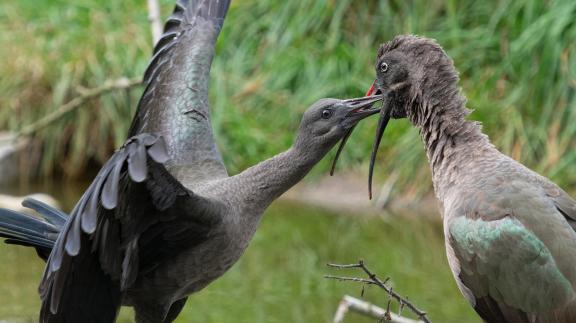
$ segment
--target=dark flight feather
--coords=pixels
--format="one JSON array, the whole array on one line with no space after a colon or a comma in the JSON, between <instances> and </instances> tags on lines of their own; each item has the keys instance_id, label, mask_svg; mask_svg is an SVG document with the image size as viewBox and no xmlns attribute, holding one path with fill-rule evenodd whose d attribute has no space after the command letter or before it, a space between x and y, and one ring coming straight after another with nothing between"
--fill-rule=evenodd
<instances>
[{"instance_id":1,"label":"dark flight feather","mask_svg":"<svg viewBox=\"0 0 576 323\"><path fill-rule=\"evenodd\" d=\"M152 58L145 72L143 80L146 87L138 105L137 111L129 131L130 136L135 135L141 131L148 110L154 108L151 100L154 96L157 85L156 79L160 73L169 70L169 65L172 61L172 57L176 51L174 47L180 47L179 51L187 51L196 45L192 42L187 42L183 44L179 40L182 34L194 29L196 22L199 17L211 21L213 28L219 31L222 28L225 16L228 10L231 0L178 0L172 14L167 20L164 27L164 32L154 49ZM186 46L184 48L176 45Z\"/></svg>"},{"instance_id":2,"label":"dark flight feather","mask_svg":"<svg viewBox=\"0 0 576 323\"><path fill-rule=\"evenodd\" d=\"M154 214L160 211L152 206L157 203L165 210L174 204L177 197L193 196L159 164L155 160L166 160L164 143L160 137L148 134L140 134L129 139L125 145L116 152L104 166L71 213L70 219L66 224L54 247L40 288L43 301L41 322L50 322L84 318L94 314L98 317L114 317L120 305L120 292L135 281L138 271L138 235L156 221ZM78 300L79 304L72 305L67 302L79 296L81 286L93 285L86 280L98 280L98 288L89 292L101 298L115 299L117 302L106 302L111 307L98 309L103 313L97 314L93 306L84 298ZM124 217L138 229L131 228L127 237L120 231L121 221ZM75 274L75 272L94 271L93 276ZM121 244L123 237L131 241L126 245ZM83 267L87 264L96 265L97 269ZM157 197L167 193L170 197ZM154 147L153 151L148 154L148 149ZM155 178L168 178L163 181ZM167 186L157 187L158 184ZM151 182L146 184L148 178Z\"/></svg>"}]
</instances>

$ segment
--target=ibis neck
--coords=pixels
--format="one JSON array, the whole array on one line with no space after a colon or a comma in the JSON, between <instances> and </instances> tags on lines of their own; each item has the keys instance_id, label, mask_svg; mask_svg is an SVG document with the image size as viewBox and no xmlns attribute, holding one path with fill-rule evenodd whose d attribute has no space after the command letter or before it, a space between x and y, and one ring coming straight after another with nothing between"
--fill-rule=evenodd
<instances>
[{"instance_id":1,"label":"ibis neck","mask_svg":"<svg viewBox=\"0 0 576 323\"><path fill-rule=\"evenodd\" d=\"M480 122L466 120L469 111L465 106L465 98L460 94L455 85L453 90L443 92L448 94L441 99L423 100L413 114L409 115L411 122L419 128L422 139L424 143L429 163L431 168L434 187L437 197L442 201L446 195L448 190L457 186L463 175L473 167L475 162L495 150L486 135L482 133Z\"/></svg>"},{"instance_id":2,"label":"ibis neck","mask_svg":"<svg viewBox=\"0 0 576 323\"><path fill-rule=\"evenodd\" d=\"M236 185L240 185L239 189L242 202L252 209L263 211L276 199L302 179L321 159L329 151L329 147L325 149L310 150L307 146L306 148L295 145L287 150L258 164L247 169L243 172L235 177L234 181Z\"/></svg>"}]
</instances>

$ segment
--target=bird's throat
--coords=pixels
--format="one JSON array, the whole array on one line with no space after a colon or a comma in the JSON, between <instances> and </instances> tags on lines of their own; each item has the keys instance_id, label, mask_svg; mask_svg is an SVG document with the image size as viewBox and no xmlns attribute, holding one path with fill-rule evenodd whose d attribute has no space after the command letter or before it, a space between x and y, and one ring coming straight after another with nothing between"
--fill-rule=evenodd
<instances>
[{"instance_id":1,"label":"bird's throat","mask_svg":"<svg viewBox=\"0 0 576 323\"><path fill-rule=\"evenodd\" d=\"M242 201L237 201L245 204L249 208L263 211L276 199L302 179L323 156L316 156L319 154L307 154L296 148L293 147L279 154L245 170L241 173L229 179L233 189L239 192L239 196Z\"/></svg>"}]
</instances>

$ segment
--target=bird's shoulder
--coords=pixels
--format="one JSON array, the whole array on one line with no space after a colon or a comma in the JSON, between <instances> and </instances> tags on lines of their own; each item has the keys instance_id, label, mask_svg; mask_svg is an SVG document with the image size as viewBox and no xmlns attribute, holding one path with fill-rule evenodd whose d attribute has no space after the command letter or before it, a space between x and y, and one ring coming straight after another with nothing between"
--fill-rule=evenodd
<instances>
[{"instance_id":1,"label":"bird's shoulder","mask_svg":"<svg viewBox=\"0 0 576 323\"><path fill-rule=\"evenodd\" d=\"M482 228L493 235L511 235L508 229L518 230L534 236L546 246L556 256L576 257L576 233L574 229L574 221L576 204L570 196L555 184L546 178L517 163L508 163L509 167L505 172L486 174L480 179L471 185L465 185L454 191L445 207L444 213L447 230L456 230L470 228ZM516 243L521 240L510 239L506 241Z\"/></svg>"},{"instance_id":2,"label":"bird's shoulder","mask_svg":"<svg viewBox=\"0 0 576 323\"><path fill-rule=\"evenodd\" d=\"M576 201L553 181L530 169L519 162L503 154L499 153L493 158L473 169L463 174L449 201L450 210L444 212L454 215L466 214L466 216L480 217L486 220L498 219L508 214L516 213L519 217L528 216L537 212L539 217L560 212L567 221L572 222L576 221Z\"/></svg>"}]
</instances>

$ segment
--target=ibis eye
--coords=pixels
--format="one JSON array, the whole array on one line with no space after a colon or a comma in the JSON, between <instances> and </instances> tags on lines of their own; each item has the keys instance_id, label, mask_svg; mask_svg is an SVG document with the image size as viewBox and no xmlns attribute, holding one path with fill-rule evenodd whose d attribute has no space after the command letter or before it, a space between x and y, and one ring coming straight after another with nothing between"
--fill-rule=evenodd
<instances>
[{"instance_id":1,"label":"ibis eye","mask_svg":"<svg viewBox=\"0 0 576 323\"><path fill-rule=\"evenodd\" d=\"M382 62L380 65L380 71L383 73L387 71L388 69L388 64L386 62Z\"/></svg>"},{"instance_id":2,"label":"ibis eye","mask_svg":"<svg viewBox=\"0 0 576 323\"><path fill-rule=\"evenodd\" d=\"M329 109L326 109L322 111L321 117L324 119L328 119L332 116L333 112L333 111Z\"/></svg>"}]
</instances>

